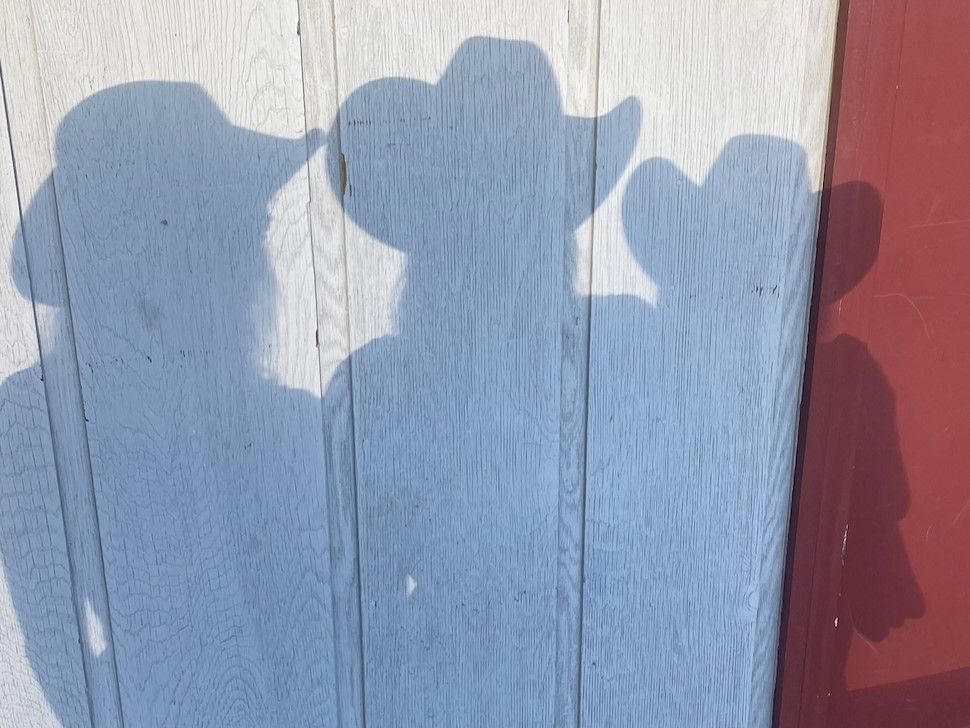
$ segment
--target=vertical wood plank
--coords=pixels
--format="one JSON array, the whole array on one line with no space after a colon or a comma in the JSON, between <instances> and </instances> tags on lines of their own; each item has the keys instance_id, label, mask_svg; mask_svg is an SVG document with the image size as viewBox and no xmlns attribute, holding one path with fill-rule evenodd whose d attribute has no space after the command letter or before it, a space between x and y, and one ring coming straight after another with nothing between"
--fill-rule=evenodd
<instances>
[{"instance_id":1,"label":"vertical wood plank","mask_svg":"<svg viewBox=\"0 0 970 728\"><path fill-rule=\"evenodd\" d=\"M332 722L336 714L325 471L308 205L305 132L297 6L253 1L189 6L173 3L107 3L76 8L53 2L34 3L49 132L55 144L54 174L111 609L111 620L125 722L131 725L306 725Z\"/></svg>"},{"instance_id":2,"label":"vertical wood plank","mask_svg":"<svg viewBox=\"0 0 970 728\"><path fill-rule=\"evenodd\" d=\"M31 265L31 287L36 305L35 312L53 447L74 589L74 607L79 619L83 661L93 724L101 728L121 726L121 714L100 539L71 316L52 176L53 164L30 2L19 0L9 6L0 47L6 73L11 141L22 202L27 205L20 229Z\"/></svg>"},{"instance_id":3,"label":"vertical wood plank","mask_svg":"<svg viewBox=\"0 0 970 728\"><path fill-rule=\"evenodd\" d=\"M0 237L0 397L0 657L0 724L24 726L91 725L78 637L78 622L72 605L71 574L54 459L23 241L19 233L20 212L8 125L9 111L6 89L6 55L0 62ZM27 281L26 290L17 288Z\"/></svg>"},{"instance_id":4,"label":"vertical wood plank","mask_svg":"<svg viewBox=\"0 0 970 728\"><path fill-rule=\"evenodd\" d=\"M572 230L565 231L562 307L560 410L560 473L557 599L556 725L561 727L578 725L580 700L582 596L584 546L588 376L593 222L591 218L573 234ZM593 118L597 117L597 92L600 0L571 0L568 7L568 35L565 102L567 111L571 115ZM575 182L564 189L568 219L585 219L593 214L595 175L595 128L591 125L566 130L566 179Z\"/></svg>"},{"instance_id":5,"label":"vertical wood plank","mask_svg":"<svg viewBox=\"0 0 970 728\"><path fill-rule=\"evenodd\" d=\"M535 7L512 3L463 6L460 12L444 12L433 3L336 2L337 57L342 99L339 132L346 173L333 183L346 209L361 582L366 718L373 725L551 724L555 716L557 530L559 478L560 325L565 231L565 122L560 80L565 77L566 3ZM397 294L391 333L369 341L388 322L386 290Z\"/></svg>"},{"instance_id":6,"label":"vertical wood plank","mask_svg":"<svg viewBox=\"0 0 970 728\"><path fill-rule=\"evenodd\" d=\"M330 180L340 176L341 160L339 127L335 124L340 106L336 65L333 2L300 1L301 44L307 128L334 129L327 140L328 152L311 158L308 171L311 194L310 212L316 291L321 390L327 393L323 400L324 442L329 491L330 537L334 622L335 673L339 720L341 726L364 726L363 656L361 639L357 510L355 483L349 326L347 292L344 218L341 197L331 189Z\"/></svg>"},{"instance_id":7,"label":"vertical wood plank","mask_svg":"<svg viewBox=\"0 0 970 728\"><path fill-rule=\"evenodd\" d=\"M641 139L642 164L631 175L619 210L602 210L594 232L593 290L623 290L638 271L615 263L617 251L632 257L656 286L653 304L618 296L595 298L592 307L583 650L582 718L587 725L769 725L785 536L816 216L836 3L827 0L793 6L754 2L670 4L660 7L606 2L601 17L600 106L633 92L642 98L647 120ZM597 168L613 166L608 133L598 136Z\"/></svg>"},{"instance_id":8,"label":"vertical wood plank","mask_svg":"<svg viewBox=\"0 0 970 728\"><path fill-rule=\"evenodd\" d=\"M808 307L812 292L820 192L814 201L800 203L797 198L791 208L790 235L802 244L789 245L789 258L778 261L782 266L778 273L790 293L779 312L781 329L772 379L776 383L770 424L773 437L770 453L769 482L777 485L768 489L759 518L763 525L763 540L759 556L760 589L756 625L761 639L754 645L752 678L749 685L751 722L765 726L771 723L775 692L785 559L790 513L798 418L797 404L802 390L807 337ZM839 2L821 1L807 4L795 15L793 24L799 40L793 59L801 65L800 84L792 83L792 89L797 91L791 137L799 141L805 152L812 189L821 189L825 162Z\"/></svg>"}]
</instances>

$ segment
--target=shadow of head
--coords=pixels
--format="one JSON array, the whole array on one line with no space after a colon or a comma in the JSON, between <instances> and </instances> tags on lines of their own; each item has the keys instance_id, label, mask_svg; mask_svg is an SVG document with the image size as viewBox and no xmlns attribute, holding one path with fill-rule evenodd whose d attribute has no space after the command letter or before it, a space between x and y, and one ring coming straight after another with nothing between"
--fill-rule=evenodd
<instances>
[{"instance_id":1,"label":"shadow of head","mask_svg":"<svg viewBox=\"0 0 970 728\"><path fill-rule=\"evenodd\" d=\"M58 126L55 144L56 171L34 196L19 231L31 256L43 256L51 241L30 233L44 228L34 218L51 212L55 193L67 269L81 274L70 295L83 297L90 291L112 304L103 322L126 329L128 312L139 316L146 327L164 330L176 341L217 321L238 336L247 336L256 322L251 319L255 309L273 308L275 283L264 238L271 221L270 206L276 193L306 164L308 154L325 141L319 132L297 139L278 138L232 124L201 87L189 83L141 82L112 87L88 97L69 112ZM18 260L11 270L21 294L39 303L54 304L60 299L43 275L27 280L27 267Z\"/></svg>"},{"instance_id":2,"label":"shadow of head","mask_svg":"<svg viewBox=\"0 0 970 728\"><path fill-rule=\"evenodd\" d=\"M632 174L623 199L623 218L627 239L635 258L667 295L704 284L705 277L717 278L714 285L732 285L741 276L759 274L772 268L791 264L791 256L803 254L807 238L814 235L815 194L811 188L805 151L797 142L767 135L742 135L728 141L701 182L696 183L669 160L654 157L641 164Z\"/></svg>"},{"instance_id":3,"label":"shadow of head","mask_svg":"<svg viewBox=\"0 0 970 728\"><path fill-rule=\"evenodd\" d=\"M849 245L840 245L833 250L819 251L823 258L825 277L819 296L820 306L831 306L857 286L874 266L878 253L882 223L883 205L878 191L867 183L858 181L840 184L823 192L821 222L819 239L823 241L829 238L850 241Z\"/></svg>"},{"instance_id":4,"label":"shadow of head","mask_svg":"<svg viewBox=\"0 0 970 728\"><path fill-rule=\"evenodd\" d=\"M440 248L488 238L492 255L514 254L513 248L528 242L520 235L506 235L507 230L527 231L536 221L530 218L567 198L587 201L565 219L568 230L576 228L613 189L633 151L640 129L640 106L632 97L598 119L566 116L553 68L544 53L532 43L476 37L462 43L436 84L405 78L384 78L362 85L345 100L329 137L337 143L329 143L331 184L338 197L343 195L346 212L365 232L417 260L440 254ZM594 194L592 170L565 170L566 142L593 138L594 127L601 141ZM339 150L344 154L344 165L335 157ZM547 229L555 221L542 220Z\"/></svg>"}]
</instances>

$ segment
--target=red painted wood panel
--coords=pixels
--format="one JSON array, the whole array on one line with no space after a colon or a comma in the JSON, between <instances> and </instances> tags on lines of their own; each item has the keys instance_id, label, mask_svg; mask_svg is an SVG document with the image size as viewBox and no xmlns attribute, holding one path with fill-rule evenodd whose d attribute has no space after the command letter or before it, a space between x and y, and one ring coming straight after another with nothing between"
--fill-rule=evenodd
<instances>
[{"instance_id":1,"label":"red painted wood panel","mask_svg":"<svg viewBox=\"0 0 970 728\"><path fill-rule=\"evenodd\" d=\"M820 236L820 257L800 453L778 707L781 726L970 726L970 1L852 0L842 13L827 186Z\"/></svg>"}]
</instances>

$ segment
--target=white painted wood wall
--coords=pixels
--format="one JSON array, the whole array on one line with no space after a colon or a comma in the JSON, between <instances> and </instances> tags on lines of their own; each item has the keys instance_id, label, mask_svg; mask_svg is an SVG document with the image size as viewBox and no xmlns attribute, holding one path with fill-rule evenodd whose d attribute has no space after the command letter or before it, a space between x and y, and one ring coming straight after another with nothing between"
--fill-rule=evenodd
<instances>
[{"instance_id":1,"label":"white painted wood wall","mask_svg":"<svg viewBox=\"0 0 970 728\"><path fill-rule=\"evenodd\" d=\"M789 496L830 82L836 1L512 1L240 0L233 2L6 0L0 25L0 613L0 726L136 726L470 725L767 726L770 721Z\"/></svg>"}]
</instances>

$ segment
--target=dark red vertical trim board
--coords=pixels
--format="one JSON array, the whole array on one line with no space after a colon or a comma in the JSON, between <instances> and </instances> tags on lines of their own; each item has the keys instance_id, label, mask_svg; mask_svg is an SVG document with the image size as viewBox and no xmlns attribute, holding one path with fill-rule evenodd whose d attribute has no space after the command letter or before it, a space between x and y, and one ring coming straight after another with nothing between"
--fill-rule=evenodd
<instances>
[{"instance_id":1,"label":"dark red vertical trim board","mask_svg":"<svg viewBox=\"0 0 970 728\"><path fill-rule=\"evenodd\" d=\"M839 13L827 153L799 437L786 574L774 723L781 728L820 728L827 725L828 701L840 668L836 623L843 564L843 555L861 395L869 363L865 352L871 307L871 273L879 243L883 197L893 125L893 113L905 4L904 0L843 0Z\"/></svg>"}]
</instances>

